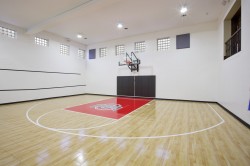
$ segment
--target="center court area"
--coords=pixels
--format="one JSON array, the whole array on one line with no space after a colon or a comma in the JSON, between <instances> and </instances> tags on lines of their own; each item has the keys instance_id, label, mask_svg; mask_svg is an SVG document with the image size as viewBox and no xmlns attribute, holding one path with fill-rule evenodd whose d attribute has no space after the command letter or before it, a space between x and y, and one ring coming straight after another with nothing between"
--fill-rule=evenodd
<instances>
[{"instance_id":1,"label":"center court area","mask_svg":"<svg viewBox=\"0 0 250 166\"><path fill-rule=\"evenodd\" d=\"M0 140L1 144L0 148L1 154L0 161L0 165L115 165L227 165L228 161L234 165L248 165L249 161L249 130L221 108L217 103L194 102L163 100L156 100L133 98L121 98L93 95L76 96L20 103L4 105L0 106L2 127L0 129L1 136ZM113 118L105 116L105 111L109 115L116 116L118 114L120 118ZM129 111L124 112L124 108L135 108ZM86 108L90 108L90 112L85 112ZM91 110L96 114L91 114Z\"/></svg>"}]
</instances>

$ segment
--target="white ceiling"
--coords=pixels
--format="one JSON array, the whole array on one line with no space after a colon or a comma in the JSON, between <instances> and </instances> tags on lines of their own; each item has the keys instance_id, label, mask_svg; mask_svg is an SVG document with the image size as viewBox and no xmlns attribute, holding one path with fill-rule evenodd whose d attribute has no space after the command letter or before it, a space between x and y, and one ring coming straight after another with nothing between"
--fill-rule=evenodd
<instances>
[{"instance_id":1,"label":"white ceiling","mask_svg":"<svg viewBox=\"0 0 250 166\"><path fill-rule=\"evenodd\" d=\"M0 0L0 20L26 29L28 34L34 34L43 31L48 31L81 43L84 44L91 44L123 37L146 33L180 27L213 21L217 19L223 9L222 0ZM179 11L179 10L182 5L186 5L188 8L188 13L186 17L181 17ZM118 30L115 25L121 21L128 30L122 29ZM88 39L76 39L76 33L80 33Z\"/></svg>"}]
</instances>

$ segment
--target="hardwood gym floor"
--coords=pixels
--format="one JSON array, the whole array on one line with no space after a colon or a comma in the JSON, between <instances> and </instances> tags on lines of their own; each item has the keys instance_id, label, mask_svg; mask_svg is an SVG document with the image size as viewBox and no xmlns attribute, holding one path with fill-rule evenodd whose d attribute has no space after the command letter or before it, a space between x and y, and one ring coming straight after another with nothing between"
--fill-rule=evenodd
<instances>
[{"instance_id":1,"label":"hardwood gym floor","mask_svg":"<svg viewBox=\"0 0 250 166\"><path fill-rule=\"evenodd\" d=\"M169 165L173 166L194 165L200 166L204 165L219 166L229 165L236 166L248 166L250 162L250 130L216 104L210 103L158 100L153 100L131 113L118 120L69 111L65 110L65 108L112 98L105 96L84 95L78 96L59 98L12 104L0 105L0 166L19 165L23 166L44 165L70 166L73 165L85 166L114 165L123 165L127 166L135 165L150 166Z\"/></svg>"}]
</instances>

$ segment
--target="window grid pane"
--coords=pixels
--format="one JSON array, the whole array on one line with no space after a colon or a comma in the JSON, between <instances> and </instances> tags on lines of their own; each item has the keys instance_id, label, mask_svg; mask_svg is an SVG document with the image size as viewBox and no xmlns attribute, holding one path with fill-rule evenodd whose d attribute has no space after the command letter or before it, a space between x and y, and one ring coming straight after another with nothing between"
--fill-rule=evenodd
<instances>
[{"instance_id":1,"label":"window grid pane","mask_svg":"<svg viewBox=\"0 0 250 166\"><path fill-rule=\"evenodd\" d=\"M170 38L163 38L161 39L157 39L157 50L159 51L160 50L164 50L162 51L167 50L170 48Z\"/></svg>"},{"instance_id":2,"label":"window grid pane","mask_svg":"<svg viewBox=\"0 0 250 166\"><path fill-rule=\"evenodd\" d=\"M47 47L48 45L48 40L46 39L41 38L37 37L35 37L35 42L38 46L39 45Z\"/></svg>"},{"instance_id":3,"label":"window grid pane","mask_svg":"<svg viewBox=\"0 0 250 166\"><path fill-rule=\"evenodd\" d=\"M117 45L116 48L116 55L124 55L125 53L125 46L123 45Z\"/></svg>"},{"instance_id":4,"label":"window grid pane","mask_svg":"<svg viewBox=\"0 0 250 166\"><path fill-rule=\"evenodd\" d=\"M83 59L85 59L85 50L79 49L78 50L78 56Z\"/></svg>"},{"instance_id":5,"label":"window grid pane","mask_svg":"<svg viewBox=\"0 0 250 166\"><path fill-rule=\"evenodd\" d=\"M60 46L60 54L63 55L69 55L69 46L62 44Z\"/></svg>"},{"instance_id":6,"label":"window grid pane","mask_svg":"<svg viewBox=\"0 0 250 166\"><path fill-rule=\"evenodd\" d=\"M99 51L99 56L102 57L107 56L107 49L105 48L100 48Z\"/></svg>"},{"instance_id":7,"label":"window grid pane","mask_svg":"<svg viewBox=\"0 0 250 166\"><path fill-rule=\"evenodd\" d=\"M144 52L146 47L145 45L145 41L141 42L135 42L135 52Z\"/></svg>"},{"instance_id":8,"label":"window grid pane","mask_svg":"<svg viewBox=\"0 0 250 166\"><path fill-rule=\"evenodd\" d=\"M7 36L11 38L15 38L16 36L16 32L13 30L7 28L1 27L0 28L0 34Z\"/></svg>"}]
</instances>

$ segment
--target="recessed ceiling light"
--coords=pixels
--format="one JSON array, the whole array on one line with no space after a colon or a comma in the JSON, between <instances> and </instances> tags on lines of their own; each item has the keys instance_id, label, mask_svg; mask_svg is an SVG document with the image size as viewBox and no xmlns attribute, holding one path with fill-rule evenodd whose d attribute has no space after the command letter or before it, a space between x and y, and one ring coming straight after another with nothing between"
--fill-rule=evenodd
<instances>
[{"instance_id":1,"label":"recessed ceiling light","mask_svg":"<svg viewBox=\"0 0 250 166\"><path fill-rule=\"evenodd\" d=\"M81 39L83 36L81 34L77 34L77 38Z\"/></svg>"},{"instance_id":2,"label":"recessed ceiling light","mask_svg":"<svg viewBox=\"0 0 250 166\"><path fill-rule=\"evenodd\" d=\"M187 7L186 6L182 6L184 7L181 7L180 12L183 16L186 15L187 11Z\"/></svg>"},{"instance_id":3,"label":"recessed ceiling light","mask_svg":"<svg viewBox=\"0 0 250 166\"><path fill-rule=\"evenodd\" d=\"M123 24L122 23L118 23L117 26L118 30L119 29L123 28Z\"/></svg>"}]
</instances>

